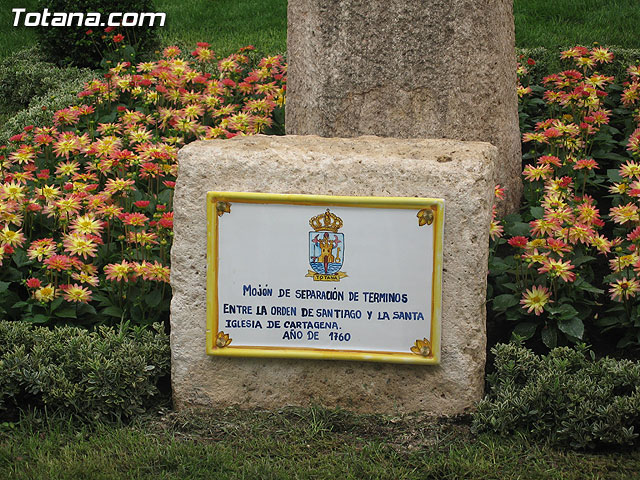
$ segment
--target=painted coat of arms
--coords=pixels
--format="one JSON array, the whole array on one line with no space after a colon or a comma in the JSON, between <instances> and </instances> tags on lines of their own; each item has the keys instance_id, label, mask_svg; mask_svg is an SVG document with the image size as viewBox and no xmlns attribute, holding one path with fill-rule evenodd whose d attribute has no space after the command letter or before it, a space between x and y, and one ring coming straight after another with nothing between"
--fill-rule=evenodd
<instances>
[{"instance_id":1,"label":"painted coat of arms","mask_svg":"<svg viewBox=\"0 0 640 480\"><path fill-rule=\"evenodd\" d=\"M311 218L308 222L314 231L309 232L309 263L312 269L308 271L306 277L311 277L316 281L340 281L340 279L346 277L346 273L341 271L344 261L345 249L344 234L337 231L344 225L342 219L327 209L326 212Z\"/></svg>"}]
</instances>

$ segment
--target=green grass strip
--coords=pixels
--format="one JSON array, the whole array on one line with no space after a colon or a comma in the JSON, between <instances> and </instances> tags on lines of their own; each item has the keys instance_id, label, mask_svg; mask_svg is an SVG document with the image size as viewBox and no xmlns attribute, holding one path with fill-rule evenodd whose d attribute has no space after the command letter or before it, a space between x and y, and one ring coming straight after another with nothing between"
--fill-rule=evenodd
<instances>
[{"instance_id":1,"label":"green grass strip","mask_svg":"<svg viewBox=\"0 0 640 480\"><path fill-rule=\"evenodd\" d=\"M364 415L320 408L297 409L288 408L277 412L264 412L232 410L174 414L152 418L132 426L75 426L61 419L48 420L38 416L28 416L15 426L5 425L0 431L0 478L25 479L41 478L56 479L240 479L440 479L530 479L582 480L587 479L633 479L640 470L640 451L589 453L565 451L533 443L522 437L473 436L465 423L453 420L438 420L415 416L400 417Z\"/></svg>"}]
</instances>

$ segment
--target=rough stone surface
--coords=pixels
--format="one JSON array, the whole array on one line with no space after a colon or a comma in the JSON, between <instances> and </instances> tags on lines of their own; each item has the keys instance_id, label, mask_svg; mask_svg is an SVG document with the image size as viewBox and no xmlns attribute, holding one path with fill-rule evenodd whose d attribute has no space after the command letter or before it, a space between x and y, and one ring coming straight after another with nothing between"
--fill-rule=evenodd
<instances>
[{"instance_id":1,"label":"rough stone surface","mask_svg":"<svg viewBox=\"0 0 640 480\"><path fill-rule=\"evenodd\" d=\"M485 300L489 228L497 150L488 143L441 140L406 140L372 137L349 139L331 139L309 136L266 137L257 136L191 143L179 152L179 173L174 200L174 242L171 254L172 272L171 336L173 397L177 407L194 406L224 407L235 404L244 407L280 408L287 405L324 404L365 412L407 412L420 411L436 414L456 414L471 408L483 393L485 353ZM206 191L222 191L380 196L417 196L445 198L441 365L436 366L387 364L362 362L208 357L205 353L206 305Z\"/></svg>"},{"instance_id":2,"label":"rough stone surface","mask_svg":"<svg viewBox=\"0 0 640 480\"><path fill-rule=\"evenodd\" d=\"M288 134L333 137L349 137L364 135L406 138L446 138L490 142L499 148L498 182L507 188L507 209L517 208L521 190L521 156L517 109L515 41L512 0L429 0L409 2L405 0L288 0L288 65L286 127Z\"/></svg>"}]
</instances>

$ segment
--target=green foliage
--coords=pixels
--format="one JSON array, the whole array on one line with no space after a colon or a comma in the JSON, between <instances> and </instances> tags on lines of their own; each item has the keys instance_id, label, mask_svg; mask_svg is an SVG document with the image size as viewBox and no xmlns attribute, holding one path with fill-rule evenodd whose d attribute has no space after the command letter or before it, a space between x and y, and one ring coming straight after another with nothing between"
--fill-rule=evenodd
<instances>
[{"instance_id":1,"label":"green foliage","mask_svg":"<svg viewBox=\"0 0 640 480\"><path fill-rule=\"evenodd\" d=\"M39 408L66 413L86 420L117 421L129 419L154 406L159 393L158 382L169 373L170 353L168 337L159 323L152 328L115 328L101 327L93 332L73 327L57 327L52 330L42 327L35 327L23 322L0 321L0 412L9 416L15 415L15 409Z\"/></svg>"},{"instance_id":2,"label":"green foliage","mask_svg":"<svg viewBox=\"0 0 640 480\"><path fill-rule=\"evenodd\" d=\"M79 103L77 92L82 90L85 83L91 79L94 74L89 69L79 69L74 67L60 68L45 60L41 50L34 46L17 52L0 62L0 144L6 144L11 136L21 133L27 125L42 125L52 123L55 111L67 106Z\"/></svg>"},{"instance_id":3,"label":"green foliage","mask_svg":"<svg viewBox=\"0 0 640 480\"><path fill-rule=\"evenodd\" d=\"M75 21L74 26L56 27L49 26L38 28L39 43L47 56L52 61L61 65L71 65L87 67L99 67L105 56L105 52L114 52L113 38L117 33L126 36L126 43L139 52L151 48L155 41L155 28L146 26L128 27L120 27L115 31L108 27L103 31L103 27L95 27L77 26ZM106 23L109 14L114 12L127 13L131 12L144 13L151 13L155 12L153 0L39 0L38 5L40 12L46 8L51 12L65 12L100 13L102 22ZM134 61L133 57L125 60Z\"/></svg>"},{"instance_id":4,"label":"green foliage","mask_svg":"<svg viewBox=\"0 0 640 480\"><path fill-rule=\"evenodd\" d=\"M31 47L17 52L0 62L0 114L14 113L28 107L33 98L45 96L60 89L63 84L71 84L77 92L84 82L90 79L92 74L89 70L72 67L66 68L60 68L44 59L42 52L37 47Z\"/></svg>"},{"instance_id":5,"label":"green foliage","mask_svg":"<svg viewBox=\"0 0 640 480\"><path fill-rule=\"evenodd\" d=\"M566 347L556 348L546 355L538 356L525 347L511 343L494 345L492 352L495 356L493 372L487 376L489 390L486 398L481 401L474 416L474 428L479 431L490 431L502 434L517 432L526 433L555 444L569 445L575 448L592 448L600 446L621 446L637 444L640 425L640 362L607 358L596 360L588 348L582 345L574 349Z\"/></svg>"}]
</instances>

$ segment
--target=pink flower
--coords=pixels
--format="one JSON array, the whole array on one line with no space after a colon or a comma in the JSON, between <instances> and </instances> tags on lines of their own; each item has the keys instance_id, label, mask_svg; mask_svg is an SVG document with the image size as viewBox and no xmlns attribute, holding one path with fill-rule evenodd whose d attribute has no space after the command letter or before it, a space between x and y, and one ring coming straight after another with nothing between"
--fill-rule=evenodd
<instances>
[{"instance_id":1,"label":"pink flower","mask_svg":"<svg viewBox=\"0 0 640 480\"><path fill-rule=\"evenodd\" d=\"M39 279L32 277L33 278L29 278L26 282L27 287L30 288L40 288L41 286L41 282Z\"/></svg>"}]
</instances>

